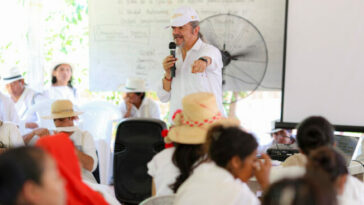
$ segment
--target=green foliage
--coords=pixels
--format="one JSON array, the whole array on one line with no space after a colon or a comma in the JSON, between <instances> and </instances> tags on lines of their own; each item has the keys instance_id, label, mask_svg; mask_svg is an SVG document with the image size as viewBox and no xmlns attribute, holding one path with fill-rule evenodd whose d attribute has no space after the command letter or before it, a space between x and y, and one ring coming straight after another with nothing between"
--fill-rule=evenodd
<instances>
[{"instance_id":1,"label":"green foliage","mask_svg":"<svg viewBox=\"0 0 364 205\"><path fill-rule=\"evenodd\" d=\"M71 55L75 52L86 49L88 50L88 45L84 39L88 39L88 17L87 8L88 6L87 1L78 0L80 1L70 0L57 0L62 2L66 9L50 10L45 18L45 22L46 34L44 47L45 53L44 53L46 61L53 61L55 56L59 56L63 54L65 56Z\"/></svg>"},{"instance_id":2,"label":"green foliage","mask_svg":"<svg viewBox=\"0 0 364 205\"><path fill-rule=\"evenodd\" d=\"M4 45L0 45L0 62L1 64L5 63L4 54L10 49L13 44L13 42L9 42Z\"/></svg>"},{"instance_id":3,"label":"green foliage","mask_svg":"<svg viewBox=\"0 0 364 205\"><path fill-rule=\"evenodd\" d=\"M230 107L231 103L237 102L237 101L246 97L249 95L247 92L240 92L227 91L223 92L223 105L226 113L229 113L230 111Z\"/></svg>"}]
</instances>

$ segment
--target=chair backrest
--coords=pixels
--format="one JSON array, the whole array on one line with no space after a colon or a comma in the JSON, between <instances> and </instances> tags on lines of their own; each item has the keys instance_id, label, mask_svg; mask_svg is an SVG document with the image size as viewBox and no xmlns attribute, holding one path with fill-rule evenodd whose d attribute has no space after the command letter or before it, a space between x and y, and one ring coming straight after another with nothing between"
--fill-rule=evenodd
<instances>
[{"instance_id":1,"label":"chair backrest","mask_svg":"<svg viewBox=\"0 0 364 205\"><path fill-rule=\"evenodd\" d=\"M82 130L86 130L92 134L95 140L98 139L105 139L106 141L110 141L112 133L112 122L116 121L121 119L121 112L119 108L115 105L109 102L103 101L94 101L86 103L80 106L80 110L84 113L78 117L80 117L80 127Z\"/></svg>"},{"instance_id":2,"label":"chair backrest","mask_svg":"<svg viewBox=\"0 0 364 205\"><path fill-rule=\"evenodd\" d=\"M167 195L163 196L159 196L151 197L147 199L140 203L140 205L173 205L174 199L175 199L175 195Z\"/></svg>"},{"instance_id":3,"label":"chair backrest","mask_svg":"<svg viewBox=\"0 0 364 205\"><path fill-rule=\"evenodd\" d=\"M45 100L43 100L32 105L27 111L25 115L25 119L27 119L32 115L35 113L38 115L39 121L39 127L46 128L52 130L54 130L55 126L53 120L49 119L45 119L41 117L46 116L52 115L51 114L51 106L54 101L55 100L49 99Z\"/></svg>"},{"instance_id":4,"label":"chair backrest","mask_svg":"<svg viewBox=\"0 0 364 205\"><path fill-rule=\"evenodd\" d=\"M123 121L119 124L116 135L114 150L114 180L115 194L117 198L121 203L132 204L138 204L145 199L151 196L151 178L147 173L147 163L152 159L155 154L164 149L164 143L163 138L161 135L162 130L166 128L166 125L163 121L155 119L135 118L131 118Z\"/></svg>"},{"instance_id":5,"label":"chair backrest","mask_svg":"<svg viewBox=\"0 0 364 205\"><path fill-rule=\"evenodd\" d=\"M111 102L99 101L92 101L82 105L79 109L84 113L79 116L80 119L79 126L82 130L86 130L93 136L95 143L96 148L98 152L99 174L101 184L107 184L109 180L111 174L109 170L112 166L112 162L111 157L112 156L110 147L112 134L113 122L117 121L121 119L121 112L118 106L112 104Z\"/></svg>"}]
</instances>

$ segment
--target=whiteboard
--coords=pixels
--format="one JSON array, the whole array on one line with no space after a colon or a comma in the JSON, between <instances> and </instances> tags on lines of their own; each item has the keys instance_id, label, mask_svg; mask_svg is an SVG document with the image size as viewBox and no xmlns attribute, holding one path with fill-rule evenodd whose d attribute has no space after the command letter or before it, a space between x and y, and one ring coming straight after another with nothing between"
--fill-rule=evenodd
<instances>
[{"instance_id":1,"label":"whiteboard","mask_svg":"<svg viewBox=\"0 0 364 205\"><path fill-rule=\"evenodd\" d=\"M311 115L321 115L325 117L335 125L354 126L364 126L364 85L363 81L364 77L364 1L360 0L303 0L289 0L287 32L286 53L285 81L283 99L283 106L282 121L296 123Z\"/></svg>"},{"instance_id":2,"label":"whiteboard","mask_svg":"<svg viewBox=\"0 0 364 205\"><path fill-rule=\"evenodd\" d=\"M267 89L280 89L282 72L283 56L283 48L285 17L285 0L171 0L89 0L90 36L90 90L97 91L114 91L123 86L128 77L139 77L145 79L148 91L155 91L163 75L162 61L169 53L168 44L172 39L171 30L165 28L169 23L169 18L173 10L183 5L189 5L197 11L201 20L210 16L222 13L229 13L243 17L253 23L259 30L264 38L267 45L269 60L267 70L262 85Z\"/></svg>"}]
</instances>

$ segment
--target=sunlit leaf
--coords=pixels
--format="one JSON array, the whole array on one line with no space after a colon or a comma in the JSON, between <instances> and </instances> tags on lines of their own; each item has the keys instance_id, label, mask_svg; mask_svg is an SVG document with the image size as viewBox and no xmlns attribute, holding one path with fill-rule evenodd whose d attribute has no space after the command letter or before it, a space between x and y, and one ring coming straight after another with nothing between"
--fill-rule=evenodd
<instances>
[{"instance_id":1,"label":"sunlit leaf","mask_svg":"<svg viewBox=\"0 0 364 205\"><path fill-rule=\"evenodd\" d=\"M8 49L12 44L12 42L9 42L5 47L5 49Z\"/></svg>"}]
</instances>

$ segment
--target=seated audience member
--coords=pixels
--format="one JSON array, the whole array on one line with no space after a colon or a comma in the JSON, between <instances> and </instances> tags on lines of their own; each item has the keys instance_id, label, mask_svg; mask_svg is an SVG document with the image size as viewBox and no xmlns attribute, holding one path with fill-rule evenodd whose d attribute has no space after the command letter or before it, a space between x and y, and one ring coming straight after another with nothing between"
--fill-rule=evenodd
<instances>
[{"instance_id":1,"label":"seated audience member","mask_svg":"<svg viewBox=\"0 0 364 205\"><path fill-rule=\"evenodd\" d=\"M349 176L347 167L346 166L346 162L343 156L336 151L335 151L333 147L324 146L312 151L308 158L308 162L306 168L306 174L310 174L314 175L317 173L321 172L325 173L328 177L333 186L336 190L340 204L355 204L355 202L349 203L343 201L353 200L351 199L346 199L341 197L344 192L344 188L347 181L348 176Z\"/></svg>"},{"instance_id":2,"label":"seated audience member","mask_svg":"<svg viewBox=\"0 0 364 205\"><path fill-rule=\"evenodd\" d=\"M292 135L290 130L280 129L275 129L271 131L271 135L273 139L273 143L281 144L285 144L289 145L295 143L296 140L295 139Z\"/></svg>"},{"instance_id":3,"label":"seated audience member","mask_svg":"<svg viewBox=\"0 0 364 205\"><path fill-rule=\"evenodd\" d=\"M16 147L24 145L24 142L22 137L18 128L14 123L10 122L4 122L0 120L0 153L4 152L5 151L9 148Z\"/></svg>"},{"instance_id":4,"label":"seated audience member","mask_svg":"<svg viewBox=\"0 0 364 205\"><path fill-rule=\"evenodd\" d=\"M270 143L261 145L258 148L258 153L265 153L269 150L268 149L276 150L281 148L286 149L290 149L295 150L297 149L297 145L296 140L292 135L291 130L287 130L278 128L279 129L274 129L268 133L271 135L271 139ZM281 146L281 145L285 145L286 146Z\"/></svg>"},{"instance_id":5,"label":"seated audience member","mask_svg":"<svg viewBox=\"0 0 364 205\"><path fill-rule=\"evenodd\" d=\"M19 147L7 151L0 156L0 204L5 204L9 205L16 204L43 204L62 205L66 204L66 199L64 183L63 179L60 176L55 163L53 159L45 152L42 149L34 147Z\"/></svg>"},{"instance_id":6,"label":"seated audience member","mask_svg":"<svg viewBox=\"0 0 364 205\"><path fill-rule=\"evenodd\" d=\"M67 194L67 204L77 204L100 205L107 204L107 202L111 204L120 204L114 200L108 201L104 201L111 198L104 193L100 193L93 190L87 185L83 182L80 172L81 174L79 159L74 143L73 144L69 137L69 134L65 133L59 133L52 136L43 137L36 142L36 146L40 147L47 151L56 161L59 172L66 182L65 187Z\"/></svg>"},{"instance_id":7,"label":"seated audience member","mask_svg":"<svg viewBox=\"0 0 364 205\"><path fill-rule=\"evenodd\" d=\"M137 78L127 78L127 82L125 87L126 95L123 102L122 101L120 107L123 118L153 118L160 119L160 109L158 104L150 98L146 97L144 80Z\"/></svg>"},{"instance_id":8,"label":"seated audience member","mask_svg":"<svg viewBox=\"0 0 364 205\"><path fill-rule=\"evenodd\" d=\"M227 205L254 204L260 204L259 200L246 184L250 178L254 175L263 188L267 188L269 182L268 177L271 164L270 158L263 153L264 163L257 158L257 150L258 144L253 136L236 127L226 127L217 125L208 131L207 138L208 160L195 168L192 174L181 186L178 190L176 196L174 203L175 205L190 204L201 204L218 205L223 204Z\"/></svg>"},{"instance_id":9,"label":"seated audience member","mask_svg":"<svg viewBox=\"0 0 364 205\"><path fill-rule=\"evenodd\" d=\"M19 127L20 123L20 118L19 118L15 108L14 104L10 98L5 95L0 91L0 120L5 121L9 121L14 123L18 125Z\"/></svg>"},{"instance_id":10,"label":"seated audience member","mask_svg":"<svg viewBox=\"0 0 364 205\"><path fill-rule=\"evenodd\" d=\"M42 100L42 96L44 98L41 93L38 93L30 88L25 84L24 79L19 68L17 67L13 67L9 69L3 76L3 82L11 98L15 105L15 108L20 119L25 124L25 128L33 129L38 127L37 120L38 122L38 118L36 113L30 116L26 116L27 112L31 106L33 106L37 101Z\"/></svg>"},{"instance_id":11,"label":"seated audience member","mask_svg":"<svg viewBox=\"0 0 364 205\"><path fill-rule=\"evenodd\" d=\"M45 95L49 97L51 99L59 100L60 99L67 99L71 101L73 102L71 103L77 104L78 102L78 97L76 89L73 87L72 82L72 73L74 68L68 63L64 62L60 63L59 63L53 68L52 73L51 81L52 83L51 87L45 92Z\"/></svg>"},{"instance_id":12,"label":"seated audience member","mask_svg":"<svg viewBox=\"0 0 364 205\"><path fill-rule=\"evenodd\" d=\"M264 195L262 201L262 205L337 205L336 194L334 189L329 181L325 179L325 175L322 179L320 176L316 176L304 177L289 179L283 179L271 185L267 191Z\"/></svg>"},{"instance_id":13,"label":"seated audience member","mask_svg":"<svg viewBox=\"0 0 364 205\"><path fill-rule=\"evenodd\" d=\"M300 123L298 128L296 137L299 149L301 153L288 157L281 165L284 166L305 166L307 161L306 155L307 157L313 149L323 146L334 146L334 129L330 122L329 122L324 118L320 116L313 116L307 118L302 122Z\"/></svg>"},{"instance_id":14,"label":"seated audience member","mask_svg":"<svg viewBox=\"0 0 364 205\"><path fill-rule=\"evenodd\" d=\"M173 121L174 125L170 130L166 139L169 143L171 140L174 144L174 147L166 149L157 154L148 164L148 174L153 177L153 181L152 194L156 196L174 194L180 186L193 172L194 167L204 158L205 154L202 146L206 139L207 130L211 125L213 123L223 123L223 120L226 124L239 125L239 121L231 119L227 120L222 118L222 114L219 112L214 95L209 93L196 93L184 97L182 103L183 110L179 110L174 114Z\"/></svg>"},{"instance_id":15,"label":"seated audience member","mask_svg":"<svg viewBox=\"0 0 364 205\"><path fill-rule=\"evenodd\" d=\"M305 166L307 165L307 156L310 156L316 149L327 146L329 147L333 147L335 143L334 140L334 130L332 125L325 118L318 116L307 117L298 127L297 134L297 140L300 151L304 154L297 154L287 158L283 164L286 167L274 167L271 171L270 176L271 182L281 178L290 177L298 177L304 175L306 172ZM362 194L364 191L364 184L360 181L354 177L348 174L345 184L343 193L340 197L347 199L353 199L360 202L359 204L364 204L364 198Z\"/></svg>"},{"instance_id":16,"label":"seated audience member","mask_svg":"<svg viewBox=\"0 0 364 205\"><path fill-rule=\"evenodd\" d=\"M82 169L83 178L92 182L96 182L95 178L93 177L92 172L96 169L98 161L96 150L93 138L89 132L80 130L77 126L74 125L74 120L78 119L77 116L82 112L75 112L73 109L73 103L69 100L56 100L52 105L51 112L51 116L47 116L43 118L53 119L56 128L55 132L63 132L68 133L70 138L73 142L75 146L75 150L80 162ZM52 134L47 129L41 128L35 130L31 133L25 137L24 142L32 144L40 137L46 136Z\"/></svg>"}]
</instances>

